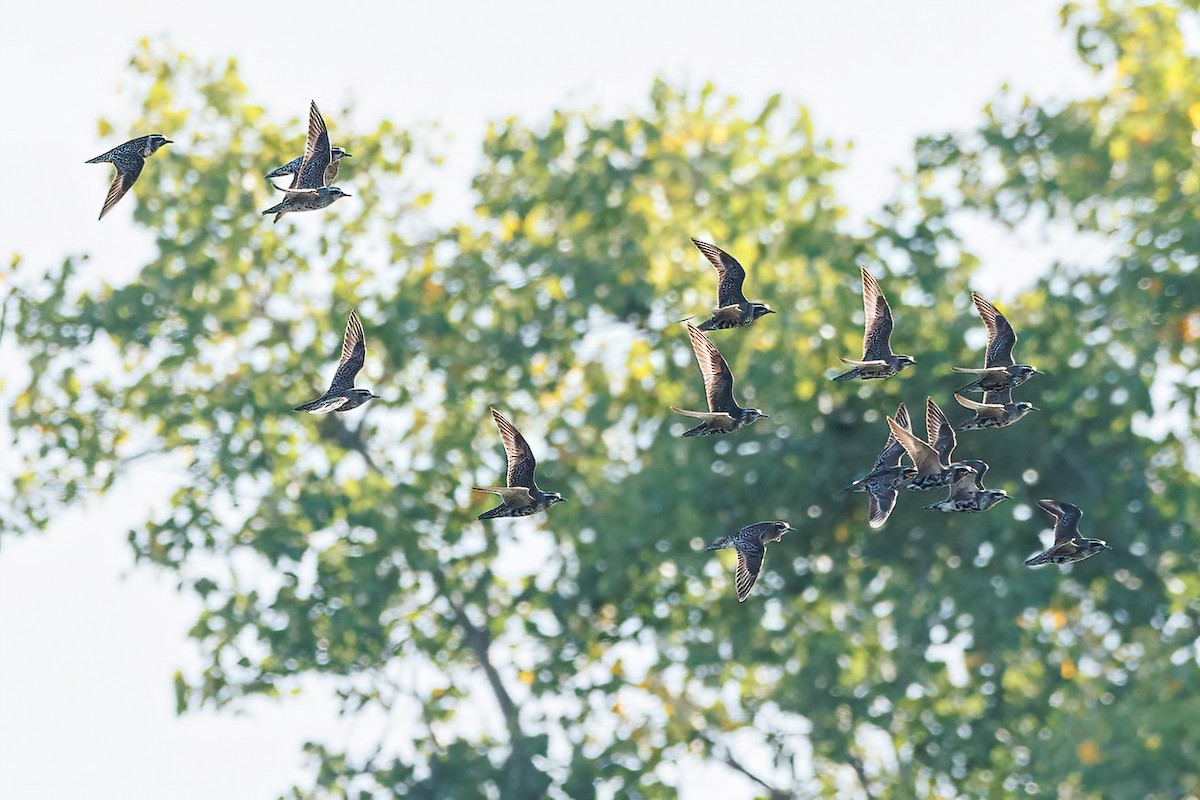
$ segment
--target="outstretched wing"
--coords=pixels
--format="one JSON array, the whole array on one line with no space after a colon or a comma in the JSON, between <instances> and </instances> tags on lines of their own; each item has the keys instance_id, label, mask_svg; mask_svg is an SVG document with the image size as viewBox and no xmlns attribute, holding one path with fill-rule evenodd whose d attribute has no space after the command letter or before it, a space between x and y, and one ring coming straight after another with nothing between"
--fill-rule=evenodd
<instances>
[{"instance_id":1,"label":"outstretched wing","mask_svg":"<svg viewBox=\"0 0 1200 800\"><path fill-rule=\"evenodd\" d=\"M995 417L1000 416L1004 413L1004 405L991 402L980 403L965 397L960 394L955 393L954 398L961 406L973 412L979 417L991 416ZM1000 392L995 393L991 392L985 392L984 400L988 401L990 396L994 394L1005 394Z\"/></svg>"},{"instance_id":2,"label":"outstretched wing","mask_svg":"<svg viewBox=\"0 0 1200 800\"><path fill-rule=\"evenodd\" d=\"M329 389L330 393L342 392L353 387L356 375L361 369L365 360L365 335L358 315L356 310L352 310L349 317L344 335L341 358L336 372Z\"/></svg>"},{"instance_id":3,"label":"outstretched wing","mask_svg":"<svg viewBox=\"0 0 1200 800\"><path fill-rule=\"evenodd\" d=\"M765 547L760 543L749 541L739 541L736 546L738 561L735 579L735 588L738 601L743 602L748 596L760 573L765 553Z\"/></svg>"},{"instance_id":4,"label":"outstretched wing","mask_svg":"<svg viewBox=\"0 0 1200 800\"><path fill-rule=\"evenodd\" d=\"M1012 391L1010 387L1002 390L990 391L985 391L983 398L984 404L990 404L997 405L1002 407L1012 403Z\"/></svg>"},{"instance_id":5,"label":"outstretched wing","mask_svg":"<svg viewBox=\"0 0 1200 800\"><path fill-rule=\"evenodd\" d=\"M865 267L860 265L863 286L864 318L863 361L884 360L892 354L890 338L893 328L893 322L890 308L876 280Z\"/></svg>"},{"instance_id":6,"label":"outstretched wing","mask_svg":"<svg viewBox=\"0 0 1200 800\"><path fill-rule=\"evenodd\" d=\"M743 285L746 273L744 269L737 260L727 253L713 245L699 241L693 238L693 243L706 257L716 270L719 278L718 295L718 306L722 307L745 304L746 300L743 293Z\"/></svg>"},{"instance_id":7,"label":"outstretched wing","mask_svg":"<svg viewBox=\"0 0 1200 800\"><path fill-rule=\"evenodd\" d=\"M508 462L506 483L510 487L523 487L534 490L537 488L534 479L536 461L528 444L517 428L495 409L491 408L491 413L502 438Z\"/></svg>"},{"instance_id":8,"label":"outstretched wing","mask_svg":"<svg viewBox=\"0 0 1200 800\"><path fill-rule=\"evenodd\" d=\"M704 381L707 400L710 412L717 413L732 413L740 409L733 399L734 378L725 360L709 339L694 326L688 325L687 327L697 361Z\"/></svg>"},{"instance_id":9,"label":"outstretched wing","mask_svg":"<svg viewBox=\"0 0 1200 800\"><path fill-rule=\"evenodd\" d=\"M883 468L898 466L901 458L905 451L902 445L895 440L889 429L889 434L884 448L880 453L871 471L874 472ZM911 423L905 404L900 402L894 419L898 425L907 430L911 430Z\"/></svg>"},{"instance_id":10,"label":"outstretched wing","mask_svg":"<svg viewBox=\"0 0 1200 800\"><path fill-rule=\"evenodd\" d=\"M926 425L928 442L938 454L942 466L948 466L951 462L951 457L956 445L956 437L953 427L943 412L931 398L927 396L926 413Z\"/></svg>"},{"instance_id":11,"label":"outstretched wing","mask_svg":"<svg viewBox=\"0 0 1200 800\"><path fill-rule=\"evenodd\" d=\"M127 154L122 157L115 158L113 162L116 172L105 199L99 216L100 220L119 202L137 180L146 162L140 156Z\"/></svg>"},{"instance_id":12,"label":"outstretched wing","mask_svg":"<svg viewBox=\"0 0 1200 800\"><path fill-rule=\"evenodd\" d=\"M988 340L984 367L1009 366L1014 364L1013 352L1017 338L1014 330L1011 325L995 306L973 291L972 298L979 314L988 331Z\"/></svg>"},{"instance_id":13,"label":"outstretched wing","mask_svg":"<svg viewBox=\"0 0 1200 800\"><path fill-rule=\"evenodd\" d=\"M1055 547L1078 537L1078 526L1082 516L1082 511L1076 506L1066 502L1044 499L1038 501L1038 506L1055 517L1056 522L1054 527Z\"/></svg>"},{"instance_id":14,"label":"outstretched wing","mask_svg":"<svg viewBox=\"0 0 1200 800\"><path fill-rule=\"evenodd\" d=\"M325 171L332 159L329 136L325 122L314 101L310 103L309 126L305 153L299 170L290 188L303 189L316 189L325 186L324 177Z\"/></svg>"},{"instance_id":15,"label":"outstretched wing","mask_svg":"<svg viewBox=\"0 0 1200 800\"><path fill-rule=\"evenodd\" d=\"M938 474L942 470L940 460L936 451L926 443L907 430L899 426L894 419L888 417L888 423L892 433L904 448L921 475Z\"/></svg>"}]
</instances>

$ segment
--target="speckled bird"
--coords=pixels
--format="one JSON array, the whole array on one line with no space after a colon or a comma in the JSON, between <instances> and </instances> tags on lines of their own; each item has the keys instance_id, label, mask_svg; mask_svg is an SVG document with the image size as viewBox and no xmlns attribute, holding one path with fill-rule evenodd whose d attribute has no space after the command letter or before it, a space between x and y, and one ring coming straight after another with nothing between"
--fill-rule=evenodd
<instances>
[{"instance_id":1,"label":"speckled bird","mask_svg":"<svg viewBox=\"0 0 1200 800\"><path fill-rule=\"evenodd\" d=\"M262 212L263 215L275 214L273 222L277 222L285 213L323 209L342 197L352 196L338 188L326 185L325 177L327 168L334 162L326 124L315 103L310 103L309 127L304 158L291 184L287 189L276 188L285 192L284 199L278 204Z\"/></svg>"},{"instance_id":2,"label":"speckled bird","mask_svg":"<svg viewBox=\"0 0 1200 800\"><path fill-rule=\"evenodd\" d=\"M895 507L898 495L897 487L917 476L917 468L900 464L905 452L904 448L888 430L889 434L885 444L868 475L852 483L846 490L852 492L869 492L869 526L878 529L884 525ZM906 407L901 402L893 419L902 427L911 431L911 424Z\"/></svg>"},{"instance_id":3,"label":"speckled bird","mask_svg":"<svg viewBox=\"0 0 1200 800\"><path fill-rule=\"evenodd\" d=\"M977 292L972 292L972 299L988 333L984 369L951 367L952 371L979 376L974 381L960 388L957 392L980 391L999 391L1016 388L1036 374L1041 374L1033 365L1015 364L1013 352L1017 339L1014 329L1001 312L991 303L983 298Z\"/></svg>"},{"instance_id":4,"label":"speckled bird","mask_svg":"<svg viewBox=\"0 0 1200 800\"><path fill-rule=\"evenodd\" d=\"M501 504L478 516L479 520L503 517L519 517L528 516L545 510L554 504L567 501L562 495L555 492L542 492L534 480L536 461L528 444L517 428L493 407L491 413L502 439L507 459L506 487L473 487L474 491L495 494L502 498Z\"/></svg>"},{"instance_id":5,"label":"speckled bird","mask_svg":"<svg viewBox=\"0 0 1200 800\"><path fill-rule=\"evenodd\" d=\"M1004 428L1016 422L1029 412L1040 410L1028 402L1013 402L1010 389L985 392L982 404L955 393L955 400L962 406L975 413L976 416L959 426L958 431Z\"/></svg>"},{"instance_id":6,"label":"speckled bird","mask_svg":"<svg viewBox=\"0 0 1200 800\"><path fill-rule=\"evenodd\" d=\"M745 601L757 579L761 570L767 543L780 541L786 532L795 530L785 521L764 521L747 525L732 535L723 537L714 541L705 548L709 551L731 548L736 550L738 560L735 579L735 591L739 602Z\"/></svg>"},{"instance_id":7,"label":"speckled bird","mask_svg":"<svg viewBox=\"0 0 1200 800\"><path fill-rule=\"evenodd\" d=\"M1037 566L1049 563L1058 564L1066 564L1084 560L1102 551L1111 549L1105 541L1079 536L1078 526L1083 514L1078 507L1066 502L1047 499L1038 500L1038 507L1055 517L1054 541L1051 547L1025 561L1026 566Z\"/></svg>"},{"instance_id":8,"label":"speckled bird","mask_svg":"<svg viewBox=\"0 0 1200 800\"><path fill-rule=\"evenodd\" d=\"M319 398L296 407L292 410L317 414L334 412L344 412L358 407L378 396L366 389L354 388L355 377L365 363L365 335L357 311L352 309L348 320L344 335L340 362L328 390Z\"/></svg>"},{"instance_id":9,"label":"speckled bird","mask_svg":"<svg viewBox=\"0 0 1200 800\"><path fill-rule=\"evenodd\" d=\"M691 411L670 407L675 413L702 420L700 424L684 433L684 437L715 435L731 433L768 416L758 409L740 407L733 396L734 377L725 360L707 337L692 325L686 325L704 382L709 412Z\"/></svg>"},{"instance_id":10,"label":"speckled bird","mask_svg":"<svg viewBox=\"0 0 1200 800\"><path fill-rule=\"evenodd\" d=\"M115 174L104 202L98 219L102 219L129 190L137 180L145 164L145 160L155 153L160 147L173 142L160 134L152 134L131 140L85 162L89 164L107 162L114 166Z\"/></svg>"},{"instance_id":11,"label":"speckled bird","mask_svg":"<svg viewBox=\"0 0 1200 800\"><path fill-rule=\"evenodd\" d=\"M840 361L851 366L850 370L833 378L834 381L883 379L893 376L906 367L916 363L912 356L894 354L891 345L891 336L893 328L893 320L890 308L878 283L865 267L860 265L863 288L864 318L863 354L861 362L839 357Z\"/></svg>"},{"instance_id":12,"label":"speckled bird","mask_svg":"<svg viewBox=\"0 0 1200 800\"><path fill-rule=\"evenodd\" d=\"M764 303L747 301L742 288L747 273L738 261L719 247L692 238L692 242L705 256L716 270L718 277L718 304L711 317L697 326L700 331L722 330L749 325L764 315L776 313Z\"/></svg>"},{"instance_id":13,"label":"speckled bird","mask_svg":"<svg viewBox=\"0 0 1200 800\"><path fill-rule=\"evenodd\" d=\"M1010 496L1003 490L989 490L984 487L982 480L989 468L986 463L978 460L965 460L951 465L952 477L948 497L940 502L925 506L925 508L944 512L973 513L982 513Z\"/></svg>"},{"instance_id":14,"label":"speckled bird","mask_svg":"<svg viewBox=\"0 0 1200 800\"><path fill-rule=\"evenodd\" d=\"M901 484L902 488L922 491L948 485L953 479L951 468L954 464L952 457L956 442L953 428L942 411L931 398L927 398L926 417L927 441L923 441L914 434L898 424L896 420L888 418L889 427L897 440L904 448L917 470L917 474Z\"/></svg>"},{"instance_id":15,"label":"speckled bird","mask_svg":"<svg viewBox=\"0 0 1200 800\"><path fill-rule=\"evenodd\" d=\"M332 185L339 172L339 161L344 158L353 156L340 147L334 146L330 148L331 160L324 173L323 178L324 186ZM269 179L291 175L293 178L291 188L293 188L300 174L304 156L300 156L268 173L264 176Z\"/></svg>"}]
</instances>

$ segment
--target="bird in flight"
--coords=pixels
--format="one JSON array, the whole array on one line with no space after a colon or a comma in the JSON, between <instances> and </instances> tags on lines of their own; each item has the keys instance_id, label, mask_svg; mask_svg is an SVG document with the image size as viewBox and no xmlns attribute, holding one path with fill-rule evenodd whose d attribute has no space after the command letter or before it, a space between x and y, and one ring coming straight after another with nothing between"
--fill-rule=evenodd
<instances>
[{"instance_id":1,"label":"bird in flight","mask_svg":"<svg viewBox=\"0 0 1200 800\"><path fill-rule=\"evenodd\" d=\"M545 510L554 504L567 501L560 493L540 491L534 478L536 461L528 444L517 428L493 407L491 413L500 432L507 458L506 487L472 487L475 491L495 494L501 497L501 504L478 516L479 520L503 517L523 517Z\"/></svg>"},{"instance_id":2,"label":"bird in flight","mask_svg":"<svg viewBox=\"0 0 1200 800\"><path fill-rule=\"evenodd\" d=\"M323 177L324 185L331 185L336 178L340 169L339 162L342 158L353 156L339 146L332 146L330 150L331 154L331 160L324 173ZM264 176L268 179L293 175L293 180L291 185L294 186L300 173L303 162L305 156L299 156L287 163L274 169Z\"/></svg>"},{"instance_id":3,"label":"bird in flight","mask_svg":"<svg viewBox=\"0 0 1200 800\"><path fill-rule=\"evenodd\" d=\"M958 431L1004 428L1014 423L1030 412L1040 410L1028 402L1012 402L1011 388L995 391L985 391L982 403L971 400L955 393L955 400L962 406L975 413L976 416L959 426Z\"/></svg>"},{"instance_id":4,"label":"bird in flight","mask_svg":"<svg viewBox=\"0 0 1200 800\"><path fill-rule=\"evenodd\" d=\"M1014 389L1036 374L1042 374L1033 366L1015 364L1013 353L1017 337L1011 325L995 306L973 291L972 298L978 312L987 329L988 335L984 369L950 367L953 371L977 376L975 380L957 390L959 393L973 391L995 392Z\"/></svg>"},{"instance_id":5,"label":"bird in flight","mask_svg":"<svg viewBox=\"0 0 1200 800\"><path fill-rule=\"evenodd\" d=\"M145 160L155 153L161 146L174 143L160 134L152 134L131 140L85 162L89 164L107 162L114 166L115 174L104 202L98 219L102 219L129 190L137 180L145 164Z\"/></svg>"},{"instance_id":6,"label":"bird in flight","mask_svg":"<svg viewBox=\"0 0 1200 800\"><path fill-rule=\"evenodd\" d=\"M906 367L916 363L911 356L894 354L891 345L891 336L893 328L893 320L890 308L878 283L865 267L860 265L863 288L864 320L863 356L861 362L839 357L840 361L851 366L850 370L835 377L834 381L882 379L893 376Z\"/></svg>"},{"instance_id":7,"label":"bird in flight","mask_svg":"<svg viewBox=\"0 0 1200 800\"><path fill-rule=\"evenodd\" d=\"M712 311L712 316L697 327L701 331L722 330L749 325L766 314L776 313L764 303L747 301L742 288L747 273L740 263L729 254L713 245L692 238L692 242L705 256L716 270L718 277L718 307Z\"/></svg>"},{"instance_id":8,"label":"bird in flight","mask_svg":"<svg viewBox=\"0 0 1200 800\"><path fill-rule=\"evenodd\" d=\"M733 396L734 377L725 360L708 338L695 327L689 324L687 329L704 382L709 412L691 411L670 407L675 413L702 420L700 424L686 431L684 437L726 434L736 431L762 418L769 417L758 409L739 407Z\"/></svg>"},{"instance_id":9,"label":"bird in flight","mask_svg":"<svg viewBox=\"0 0 1200 800\"><path fill-rule=\"evenodd\" d=\"M351 310L344 335L341 358L337 370L327 391L319 398L294 408L293 410L317 414L348 411L361 405L378 396L366 389L354 388L354 381L365 360L365 335L357 311Z\"/></svg>"},{"instance_id":10,"label":"bird in flight","mask_svg":"<svg viewBox=\"0 0 1200 800\"><path fill-rule=\"evenodd\" d=\"M1086 559L1104 550L1112 549L1102 540L1079 536L1078 526L1083 513L1078 507L1066 502L1042 499L1037 505L1055 518L1054 541L1051 547L1025 561L1026 566L1037 566L1049 563L1060 564L1072 563Z\"/></svg>"},{"instance_id":11,"label":"bird in flight","mask_svg":"<svg viewBox=\"0 0 1200 800\"><path fill-rule=\"evenodd\" d=\"M889 431L889 435L885 444L868 475L847 487L847 491L856 492L865 491L869 493L869 526L878 529L884 525L895 507L898 494L897 488L916 476L918 470L911 466L901 466L901 460L905 453L903 445L899 443ZM911 424L906 407L901 402L893 419L902 427L911 431Z\"/></svg>"},{"instance_id":12,"label":"bird in flight","mask_svg":"<svg viewBox=\"0 0 1200 800\"><path fill-rule=\"evenodd\" d=\"M325 179L327 168L334 163L328 131L324 120L314 101L310 103L309 126L305 152L302 162L289 187L285 191L284 199L278 204L262 212L263 215L275 214L274 223L287 213L323 209L342 197L350 196L339 188L328 186Z\"/></svg>"},{"instance_id":13,"label":"bird in flight","mask_svg":"<svg viewBox=\"0 0 1200 800\"><path fill-rule=\"evenodd\" d=\"M923 441L910 431L899 425L895 419L888 418L889 427L897 440L904 448L917 470L917 474L902 484L903 488L914 490L927 490L949 484L954 480L952 454L956 444L954 431L942 411L931 398L927 398L926 409L926 424L928 441Z\"/></svg>"},{"instance_id":14,"label":"bird in flight","mask_svg":"<svg viewBox=\"0 0 1200 800\"><path fill-rule=\"evenodd\" d=\"M796 530L785 521L765 521L747 525L732 535L723 537L714 541L705 548L709 551L731 548L736 550L738 559L735 580L735 588L738 602L745 601L758 577L761 570L767 543L780 541L786 532Z\"/></svg>"},{"instance_id":15,"label":"bird in flight","mask_svg":"<svg viewBox=\"0 0 1200 800\"><path fill-rule=\"evenodd\" d=\"M977 460L964 460L951 466L952 474L950 488L947 498L939 502L925 506L924 508L946 512L977 513L984 512L1010 496L1003 490L989 490L984 487L982 480L989 468L985 462Z\"/></svg>"}]
</instances>

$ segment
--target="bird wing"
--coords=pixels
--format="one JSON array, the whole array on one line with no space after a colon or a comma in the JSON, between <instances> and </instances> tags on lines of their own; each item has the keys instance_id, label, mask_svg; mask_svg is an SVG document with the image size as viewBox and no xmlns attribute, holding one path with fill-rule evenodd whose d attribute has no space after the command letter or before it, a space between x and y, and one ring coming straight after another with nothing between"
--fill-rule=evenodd
<instances>
[{"instance_id":1,"label":"bird wing","mask_svg":"<svg viewBox=\"0 0 1200 800\"><path fill-rule=\"evenodd\" d=\"M1038 501L1038 506L1055 518L1054 534L1055 536L1054 547L1075 539L1078 535L1078 526L1082 516L1082 512L1077 506L1064 502L1045 499Z\"/></svg>"},{"instance_id":2,"label":"bird wing","mask_svg":"<svg viewBox=\"0 0 1200 800\"><path fill-rule=\"evenodd\" d=\"M893 322L890 308L876 280L864 266L860 266L863 286L864 318L863 361L883 360L892 354L890 338L893 328Z\"/></svg>"},{"instance_id":3,"label":"bird wing","mask_svg":"<svg viewBox=\"0 0 1200 800\"><path fill-rule=\"evenodd\" d=\"M983 403L1003 407L1013 402L1012 399L1012 390L1009 388L1005 389L992 391L984 391Z\"/></svg>"},{"instance_id":4,"label":"bird wing","mask_svg":"<svg viewBox=\"0 0 1200 800\"><path fill-rule=\"evenodd\" d=\"M902 445L895 440L889 429L889 434L884 448L880 453L875 462L871 472L887 467L894 467L899 465L901 458L905 451ZM905 405L901 402L893 419L903 428L911 431L911 422Z\"/></svg>"},{"instance_id":5,"label":"bird wing","mask_svg":"<svg viewBox=\"0 0 1200 800\"><path fill-rule=\"evenodd\" d=\"M897 501L898 493L894 488L880 488L870 487L869 492L869 524L871 528L876 529L881 528L887 521L895 507Z\"/></svg>"},{"instance_id":6,"label":"bird wing","mask_svg":"<svg viewBox=\"0 0 1200 800\"><path fill-rule=\"evenodd\" d=\"M739 542L736 546L738 561L736 573L735 588L738 601L743 602L749 594L760 572L765 553L765 547L759 543L751 542Z\"/></svg>"},{"instance_id":7,"label":"bird wing","mask_svg":"<svg viewBox=\"0 0 1200 800\"><path fill-rule=\"evenodd\" d=\"M956 445L956 437L953 427L943 412L931 398L927 396L926 413L926 425L928 442L938 454L942 466L948 466L951 462L951 457Z\"/></svg>"},{"instance_id":8,"label":"bird wing","mask_svg":"<svg viewBox=\"0 0 1200 800\"><path fill-rule=\"evenodd\" d=\"M115 174L103 204L99 217L101 219L122 199L139 177L145 163L144 159L136 154L112 161L115 168Z\"/></svg>"},{"instance_id":9,"label":"bird wing","mask_svg":"<svg viewBox=\"0 0 1200 800\"><path fill-rule=\"evenodd\" d=\"M971 400L957 393L954 396L955 400L963 407L974 412L979 416L999 416L1003 414L1005 406L993 403L982 403ZM985 395L985 401L992 394L997 394L988 392Z\"/></svg>"},{"instance_id":10,"label":"bird wing","mask_svg":"<svg viewBox=\"0 0 1200 800\"><path fill-rule=\"evenodd\" d=\"M472 487L474 491L496 494L502 498L505 504L511 507L524 507L533 503L529 488L525 487Z\"/></svg>"},{"instance_id":11,"label":"bird wing","mask_svg":"<svg viewBox=\"0 0 1200 800\"><path fill-rule=\"evenodd\" d=\"M978 476L973 469L962 469L955 472L956 477L952 481L947 498L948 501L959 500L965 500L977 493L976 481Z\"/></svg>"},{"instance_id":12,"label":"bird wing","mask_svg":"<svg viewBox=\"0 0 1200 800\"><path fill-rule=\"evenodd\" d=\"M361 369L365 360L365 335L358 315L356 310L352 310L349 317L344 335L341 358L336 372L330 386L330 392L340 392L353 388L356 375Z\"/></svg>"},{"instance_id":13,"label":"bird wing","mask_svg":"<svg viewBox=\"0 0 1200 800\"><path fill-rule=\"evenodd\" d=\"M887 421L892 433L901 444L912 461L917 468L920 475L937 474L942 471L940 460L936 451L925 442L918 438L911 432L899 426L893 418L888 417Z\"/></svg>"},{"instance_id":14,"label":"bird wing","mask_svg":"<svg viewBox=\"0 0 1200 800\"><path fill-rule=\"evenodd\" d=\"M1013 352L1017 338L1012 326L993 304L973 292L972 297L978 312L988 331L988 340L985 358L985 367L1014 365Z\"/></svg>"},{"instance_id":15,"label":"bird wing","mask_svg":"<svg viewBox=\"0 0 1200 800\"><path fill-rule=\"evenodd\" d=\"M309 126L304 157L291 188L306 189L316 189L324 186L324 173L332 159L329 136L325 122L314 101L310 103Z\"/></svg>"},{"instance_id":16,"label":"bird wing","mask_svg":"<svg viewBox=\"0 0 1200 800\"><path fill-rule=\"evenodd\" d=\"M537 488L534 479L536 461L528 444L517 428L494 408L491 412L502 438L507 458L507 485L513 488L522 487L533 490Z\"/></svg>"},{"instance_id":17,"label":"bird wing","mask_svg":"<svg viewBox=\"0 0 1200 800\"><path fill-rule=\"evenodd\" d=\"M319 398L294 408L295 411L302 411L317 414L329 413L335 411L345 404L350 399L343 395L331 395L327 393Z\"/></svg>"},{"instance_id":18,"label":"bird wing","mask_svg":"<svg viewBox=\"0 0 1200 800\"><path fill-rule=\"evenodd\" d=\"M731 413L740 409L733 397L734 378L725 360L709 339L694 326L688 325L688 331L696 358L704 381L707 400L710 412L715 413Z\"/></svg>"},{"instance_id":19,"label":"bird wing","mask_svg":"<svg viewBox=\"0 0 1200 800\"><path fill-rule=\"evenodd\" d=\"M693 238L693 243L706 257L716 270L719 278L718 293L718 305L722 307L745 304L746 300L743 293L743 285L746 273L744 269L737 260L727 253L713 245L699 241Z\"/></svg>"}]
</instances>

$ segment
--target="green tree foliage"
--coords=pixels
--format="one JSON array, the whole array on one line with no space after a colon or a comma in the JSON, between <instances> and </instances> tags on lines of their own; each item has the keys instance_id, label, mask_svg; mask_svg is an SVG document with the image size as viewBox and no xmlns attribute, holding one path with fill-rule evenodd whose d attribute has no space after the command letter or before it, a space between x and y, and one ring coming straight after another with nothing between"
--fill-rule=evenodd
<instances>
[{"instance_id":1,"label":"green tree foliage","mask_svg":"<svg viewBox=\"0 0 1200 800\"><path fill-rule=\"evenodd\" d=\"M384 121L376 130L347 130L349 116L331 111L334 138L356 154L345 181L355 198L272 226L257 214L272 200L259 175L301 149L301 123L269 120L230 65L210 66L147 47L132 62L144 90L143 119L120 128L170 131L180 145L159 155L138 183L135 218L155 239L155 254L134 279L114 286L89 278L86 259L72 257L21 293L10 322L33 373L9 417L26 462L10 501L27 528L45 525L63 503L115 484L129 460L146 454L186 469L171 502L129 535L138 557L172 571L206 606L192 631L207 661L202 673L177 676L180 710L291 690L303 676L323 675L352 714L371 706L414 722L402 752L343 753L312 743L313 779L295 797L672 798L685 754L736 764L747 737L773 754L775 773L757 776L770 796L833 796L851 780L872 796L1173 796L1200 791L1200 762L1187 726L1197 717L1195 634L1197 481L1185 464L1195 424L1196 230L1186 188L1192 181L1196 62L1184 49L1176 11L1157 6L1066 12L1087 60L1118 74L1112 94L1051 110L1031 101L998 103L977 136L922 141L919 171L861 237L848 233L832 183L842 153L816 135L806 111L776 98L752 111L716 93L654 85L646 112L616 117L566 110L539 124L506 119L486 132L475 220L441 231L423 221L419 138ZM1019 354L1051 373L1021 391L1048 411L1005 431L963 434L959 454L985 457L1015 499L982 516L949 516L921 510L926 496L907 495L883 532L867 529L864 497L839 491L870 464L886 435L883 419L903 399L918 416L928 393L954 414L948 365L979 361L967 288L976 262L955 238L950 214L961 204L1010 220L1038 207L1118 238L1119 257L1093 271L1059 267L1005 309L1022 336ZM712 335L738 376L740 394L772 417L733 437L686 442L667 406L698 404L703 391L679 317L712 307L715 280L690 235L717 241L749 267L748 292L782 312L745 330ZM516 422L539 453L539 483L572 499L541 519L484 525L473 520L486 504L469 490L503 473L502 451L486 410L494 404ZM851 387L828 382L838 355L856 355L861 334L856 263L880 273L898 320L894 343L920 362L897 380ZM346 418L313 419L287 410L325 385L349 307L360 307L369 340L363 384L384 397ZM1117 550L1065 570L1022 567L1045 521L1030 503L1043 495L1073 500L1086 510L1085 527ZM731 560L702 551L707 538L771 517L801 529L771 549L758 587L745 605L733 600ZM1153 414L1152 388L1171 399L1178 433L1152 437L1135 423Z\"/></svg>"}]
</instances>

